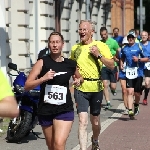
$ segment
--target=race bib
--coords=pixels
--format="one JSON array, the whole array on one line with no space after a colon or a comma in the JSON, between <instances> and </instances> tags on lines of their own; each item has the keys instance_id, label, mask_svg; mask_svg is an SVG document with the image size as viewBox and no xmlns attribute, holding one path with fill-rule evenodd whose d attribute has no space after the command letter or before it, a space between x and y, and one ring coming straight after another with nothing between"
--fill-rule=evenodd
<instances>
[{"instance_id":1,"label":"race bib","mask_svg":"<svg viewBox=\"0 0 150 150\"><path fill-rule=\"evenodd\" d=\"M126 62L124 62L123 66L123 70L121 71L125 72L126 71L125 67L126 69Z\"/></svg>"},{"instance_id":2,"label":"race bib","mask_svg":"<svg viewBox=\"0 0 150 150\"><path fill-rule=\"evenodd\" d=\"M138 74L137 69L139 68L135 67L127 67L126 70L126 77L129 79L134 79L138 77Z\"/></svg>"},{"instance_id":3,"label":"race bib","mask_svg":"<svg viewBox=\"0 0 150 150\"><path fill-rule=\"evenodd\" d=\"M150 70L150 62L146 62L145 65L148 70Z\"/></svg>"},{"instance_id":4,"label":"race bib","mask_svg":"<svg viewBox=\"0 0 150 150\"><path fill-rule=\"evenodd\" d=\"M63 86L55 85L46 85L45 89L44 102L46 103L58 105L62 105L62 104L66 103L67 88Z\"/></svg>"}]
</instances>

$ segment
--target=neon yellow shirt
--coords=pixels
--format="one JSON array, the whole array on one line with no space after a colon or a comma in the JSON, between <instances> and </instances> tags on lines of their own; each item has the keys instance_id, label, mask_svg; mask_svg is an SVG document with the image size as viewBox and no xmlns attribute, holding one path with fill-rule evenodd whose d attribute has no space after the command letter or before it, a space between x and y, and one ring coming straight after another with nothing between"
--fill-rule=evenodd
<instances>
[{"instance_id":1,"label":"neon yellow shirt","mask_svg":"<svg viewBox=\"0 0 150 150\"><path fill-rule=\"evenodd\" d=\"M1 70L0 71L0 100L1 100L6 97L10 96L14 96L14 95L10 86L7 80Z\"/></svg>"},{"instance_id":2,"label":"neon yellow shirt","mask_svg":"<svg viewBox=\"0 0 150 150\"><path fill-rule=\"evenodd\" d=\"M112 59L113 57L110 51L110 50L106 44L100 41L93 41L93 42L87 45L82 45L82 43L79 43L73 46L71 52L71 57L69 57L77 62L77 66L79 67L79 71L83 78L89 78L98 79L99 77L99 75L97 67L94 59L90 53L90 47L97 45L97 48L98 46L100 52L105 58ZM90 81L84 80L84 81L80 87L74 87L77 89L83 92L98 92L102 90L103 90L103 86L102 81ZM99 59L99 66L101 70L103 64L102 63Z\"/></svg>"}]
</instances>

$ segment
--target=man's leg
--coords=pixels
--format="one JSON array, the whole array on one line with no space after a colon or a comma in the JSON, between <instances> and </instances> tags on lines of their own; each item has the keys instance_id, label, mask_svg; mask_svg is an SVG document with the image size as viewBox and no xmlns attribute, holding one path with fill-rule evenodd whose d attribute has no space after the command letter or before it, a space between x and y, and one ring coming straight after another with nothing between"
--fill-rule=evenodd
<instances>
[{"instance_id":1,"label":"man's leg","mask_svg":"<svg viewBox=\"0 0 150 150\"><path fill-rule=\"evenodd\" d=\"M103 82L104 90L104 95L106 102L108 108L110 108L110 100L108 88L108 82L110 81L106 80L101 81Z\"/></svg>"},{"instance_id":2,"label":"man's leg","mask_svg":"<svg viewBox=\"0 0 150 150\"><path fill-rule=\"evenodd\" d=\"M80 148L82 150L86 150L87 148L87 133L88 119L88 113L86 112L82 112L78 114L79 118L79 133L78 133Z\"/></svg>"},{"instance_id":3,"label":"man's leg","mask_svg":"<svg viewBox=\"0 0 150 150\"><path fill-rule=\"evenodd\" d=\"M128 107L127 94L126 84L126 80L124 79L120 79L120 82L122 90L122 98L124 102L125 109L124 113L125 115L128 114Z\"/></svg>"},{"instance_id":4,"label":"man's leg","mask_svg":"<svg viewBox=\"0 0 150 150\"><path fill-rule=\"evenodd\" d=\"M145 77L145 86L144 95L143 104L146 105L147 105L147 97L149 92L150 84L150 77Z\"/></svg>"},{"instance_id":5,"label":"man's leg","mask_svg":"<svg viewBox=\"0 0 150 150\"><path fill-rule=\"evenodd\" d=\"M134 92L135 90L135 97L134 110L134 114L137 115L139 114L139 103L141 94L140 93L142 85L143 79L143 77L138 77L135 81L134 86L135 84Z\"/></svg>"},{"instance_id":6,"label":"man's leg","mask_svg":"<svg viewBox=\"0 0 150 150\"><path fill-rule=\"evenodd\" d=\"M108 70L108 68L104 67L103 67L101 72L101 76L104 88L104 91L103 91L107 106L106 108L110 108L110 102L109 93L108 89L109 85L108 83L110 79L108 78L110 78Z\"/></svg>"},{"instance_id":7,"label":"man's leg","mask_svg":"<svg viewBox=\"0 0 150 150\"><path fill-rule=\"evenodd\" d=\"M111 91L114 96L116 96L117 93L116 92L117 83L116 85L117 80L116 76L117 72L117 68L116 66L112 72L110 69L110 85Z\"/></svg>"},{"instance_id":8,"label":"man's leg","mask_svg":"<svg viewBox=\"0 0 150 150\"><path fill-rule=\"evenodd\" d=\"M101 105L103 97L103 91L98 92L94 93L93 92L92 99L90 101L90 122L91 120L93 134L92 139L92 150L98 150L100 149L98 143L98 139L100 132L101 128L100 121L100 117Z\"/></svg>"},{"instance_id":9,"label":"man's leg","mask_svg":"<svg viewBox=\"0 0 150 150\"><path fill-rule=\"evenodd\" d=\"M127 98L129 113L129 117L133 117L134 115L133 110L133 106L134 98L133 100L134 92L134 79L126 79L127 94Z\"/></svg>"},{"instance_id":10,"label":"man's leg","mask_svg":"<svg viewBox=\"0 0 150 150\"><path fill-rule=\"evenodd\" d=\"M89 99L89 94L87 93L82 92L75 89L74 94L75 99L77 106L77 111L79 119L79 124L78 135L80 147L81 150L87 150L87 134L88 118L88 112L89 102L88 97Z\"/></svg>"}]
</instances>

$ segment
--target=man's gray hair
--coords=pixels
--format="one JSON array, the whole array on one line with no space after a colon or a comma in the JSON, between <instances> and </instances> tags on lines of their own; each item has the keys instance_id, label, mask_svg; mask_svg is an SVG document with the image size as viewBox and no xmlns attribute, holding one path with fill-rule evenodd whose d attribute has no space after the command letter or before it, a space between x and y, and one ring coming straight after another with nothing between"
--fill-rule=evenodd
<instances>
[{"instance_id":1,"label":"man's gray hair","mask_svg":"<svg viewBox=\"0 0 150 150\"><path fill-rule=\"evenodd\" d=\"M84 22L88 22L91 26L93 31L95 31L95 28L96 22L89 20L80 20L80 21L79 25Z\"/></svg>"}]
</instances>

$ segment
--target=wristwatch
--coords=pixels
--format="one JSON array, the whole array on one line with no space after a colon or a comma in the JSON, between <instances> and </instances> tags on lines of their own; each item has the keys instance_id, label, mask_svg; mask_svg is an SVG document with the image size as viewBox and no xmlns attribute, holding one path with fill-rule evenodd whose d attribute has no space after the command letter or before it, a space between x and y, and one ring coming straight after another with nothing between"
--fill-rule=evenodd
<instances>
[{"instance_id":1,"label":"wristwatch","mask_svg":"<svg viewBox=\"0 0 150 150\"><path fill-rule=\"evenodd\" d=\"M99 59L103 57L102 56L100 53L97 58Z\"/></svg>"},{"instance_id":2,"label":"wristwatch","mask_svg":"<svg viewBox=\"0 0 150 150\"><path fill-rule=\"evenodd\" d=\"M138 62L140 62L140 60L142 59L138 58Z\"/></svg>"}]
</instances>

